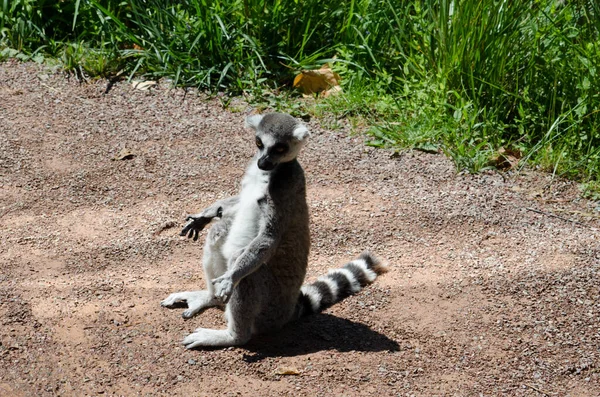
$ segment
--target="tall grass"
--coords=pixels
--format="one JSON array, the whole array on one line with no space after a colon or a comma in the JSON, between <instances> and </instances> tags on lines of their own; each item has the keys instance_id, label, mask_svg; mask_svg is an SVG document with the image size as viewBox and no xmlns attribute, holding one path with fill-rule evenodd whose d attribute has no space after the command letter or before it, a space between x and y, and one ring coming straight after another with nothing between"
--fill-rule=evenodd
<instances>
[{"instance_id":1,"label":"tall grass","mask_svg":"<svg viewBox=\"0 0 600 397\"><path fill-rule=\"evenodd\" d=\"M594 1L567 2L557 1L445 1L405 2L401 8L388 1L387 8L379 11L387 16L380 19L385 27L374 31L372 37L366 36L363 43L374 55L372 65L383 92L396 103L399 110L390 123L382 123L371 130L377 145L401 144L419 146L437 145L454 159L458 167L476 171L493 163L494 152L501 148L520 154L526 159L554 173L587 179L597 179L600 175L600 77L600 4Z\"/></svg>"},{"instance_id":2,"label":"tall grass","mask_svg":"<svg viewBox=\"0 0 600 397\"><path fill-rule=\"evenodd\" d=\"M600 4L595 0L485 0L436 0L333 0L325 2L314 0L184 0L176 2L161 0L65 0L58 2L43 0L0 0L0 56L18 51L22 57L40 53L60 58L67 69L84 71L91 75L144 74L152 78L169 77L175 85L196 86L205 89L259 94L266 88L289 86L294 74L302 68L312 68L328 62L342 75L345 94L319 104L329 110L348 116L359 115L371 123L372 145L417 147L426 150L442 150L454 159L458 168L476 171L493 164L500 150L507 150L529 164L535 164L556 174L596 181L600 173L599 91L600 37Z\"/></svg>"}]
</instances>

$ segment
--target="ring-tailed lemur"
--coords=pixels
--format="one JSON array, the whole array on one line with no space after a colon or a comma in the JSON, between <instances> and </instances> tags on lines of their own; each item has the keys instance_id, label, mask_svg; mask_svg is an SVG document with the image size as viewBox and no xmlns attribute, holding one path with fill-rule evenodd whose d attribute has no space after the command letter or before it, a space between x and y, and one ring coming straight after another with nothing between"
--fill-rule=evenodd
<instances>
[{"instance_id":1,"label":"ring-tailed lemur","mask_svg":"<svg viewBox=\"0 0 600 397\"><path fill-rule=\"evenodd\" d=\"M200 231L214 218L221 218L209 230L204 247L203 261L207 290L173 293L160 303L166 307L174 307L179 303L187 304L188 309L183 312L183 318L189 318L207 308L226 305L227 329L221 330L199 328L182 341L187 347L240 345L246 343L254 334L275 329L306 314L319 312L372 283L378 275L386 271L386 267L367 252L339 269L333 270L313 283L302 286L305 277L310 244L309 222L304 173L296 157L309 136L308 129L290 115L277 113L249 116L245 124L254 130L258 151L246 170L239 195L219 201L198 214L189 216L181 234L197 239Z\"/></svg>"}]
</instances>

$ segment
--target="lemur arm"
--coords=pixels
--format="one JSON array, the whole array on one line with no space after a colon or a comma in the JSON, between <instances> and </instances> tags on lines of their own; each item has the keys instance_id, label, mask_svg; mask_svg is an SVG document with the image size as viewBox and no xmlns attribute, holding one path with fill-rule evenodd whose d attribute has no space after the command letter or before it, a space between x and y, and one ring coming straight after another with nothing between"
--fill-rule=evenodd
<instances>
[{"instance_id":1,"label":"lemur arm","mask_svg":"<svg viewBox=\"0 0 600 397\"><path fill-rule=\"evenodd\" d=\"M281 219L274 219L275 213L271 205L261 201L261 208L265 221L261 225L258 234L240 254L239 256L232 258L233 264L229 266L227 271L222 276L212 280L215 290L215 296L227 304L233 290L241 280L255 271L271 259L277 248L281 239L281 230L285 230L285 225L282 225Z\"/></svg>"},{"instance_id":2,"label":"lemur arm","mask_svg":"<svg viewBox=\"0 0 600 397\"><path fill-rule=\"evenodd\" d=\"M185 218L187 222L180 233L181 237L186 235L196 241L198 238L199 233L215 217L222 217L224 213L228 212L239 203L239 196L233 196L228 198L220 200L208 207L198 214L189 215Z\"/></svg>"}]
</instances>

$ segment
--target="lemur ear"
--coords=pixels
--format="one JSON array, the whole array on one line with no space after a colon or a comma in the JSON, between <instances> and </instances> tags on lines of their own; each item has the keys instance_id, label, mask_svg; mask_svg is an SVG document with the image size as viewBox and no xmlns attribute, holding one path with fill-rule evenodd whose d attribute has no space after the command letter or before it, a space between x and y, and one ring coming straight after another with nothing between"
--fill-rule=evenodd
<instances>
[{"instance_id":1,"label":"lemur ear","mask_svg":"<svg viewBox=\"0 0 600 397\"><path fill-rule=\"evenodd\" d=\"M245 122L246 127L251 128L254 130L257 130L261 120L262 120L263 116L264 115L254 115L246 117Z\"/></svg>"},{"instance_id":2,"label":"lemur ear","mask_svg":"<svg viewBox=\"0 0 600 397\"><path fill-rule=\"evenodd\" d=\"M310 133L308 129L305 125L300 123L295 128L293 132L294 137L299 141L303 141L309 137L310 137Z\"/></svg>"}]
</instances>

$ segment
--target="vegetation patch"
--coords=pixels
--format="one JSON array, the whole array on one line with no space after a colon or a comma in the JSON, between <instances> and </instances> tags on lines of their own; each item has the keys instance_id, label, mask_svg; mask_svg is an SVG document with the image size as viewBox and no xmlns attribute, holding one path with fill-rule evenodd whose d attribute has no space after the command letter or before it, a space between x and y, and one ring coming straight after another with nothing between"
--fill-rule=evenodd
<instances>
[{"instance_id":1,"label":"vegetation patch","mask_svg":"<svg viewBox=\"0 0 600 397\"><path fill-rule=\"evenodd\" d=\"M205 90L245 96L300 115L329 113L369 127L370 144L378 147L409 148L445 153L453 159L458 169L474 172L490 167L520 167L529 164L552 173L585 182L589 197L597 197L600 168L600 34L600 7L597 1L528 0L508 1L448 1L334 0L330 1L186 0L175 2L161 0L105 1L83 0L4 0L0 2L0 59L14 57L41 62L48 58L58 59L66 70L80 75L129 78L135 74L151 79L168 78L176 85L198 87ZM302 104L294 99L292 83L300 71L320 68L327 63L341 78L342 93Z\"/></svg>"}]
</instances>

